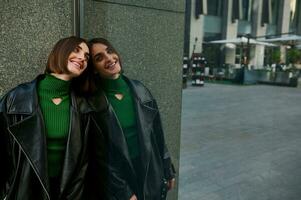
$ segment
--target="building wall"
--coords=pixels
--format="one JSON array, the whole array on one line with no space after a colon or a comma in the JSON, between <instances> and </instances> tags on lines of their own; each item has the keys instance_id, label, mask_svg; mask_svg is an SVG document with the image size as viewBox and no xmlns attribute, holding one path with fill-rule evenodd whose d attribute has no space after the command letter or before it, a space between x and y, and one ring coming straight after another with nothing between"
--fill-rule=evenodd
<instances>
[{"instance_id":1,"label":"building wall","mask_svg":"<svg viewBox=\"0 0 301 200\"><path fill-rule=\"evenodd\" d=\"M290 10L290 0L282 0L284 1L280 1L280 6L279 6L281 10L280 11L280 15L278 23L278 33L287 33L289 32Z\"/></svg>"},{"instance_id":2,"label":"building wall","mask_svg":"<svg viewBox=\"0 0 301 200\"><path fill-rule=\"evenodd\" d=\"M266 34L267 25L265 24L262 25L261 21L262 13L262 8L263 0L254 0L253 5L253 12L252 31L252 36L262 36ZM250 59L250 63L248 63L258 69L259 68L263 68L264 62L264 49L265 47L261 45L255 45L251 50Z\"/></svg>"},{"instance_id":3,"label":"building wall","mask_svg":"<svg viewBox=\"0 0 301 200\"><path fill-rule=\"evenodd\" d=\"M184 31L184 20L185 4L184 0L152 0L148 1L132 0L124 0L98 1L84 0L83 18L81 30L84 37L105 37L112 41L122 55L124 70L129 77L140 80L151 90L158 102L168 145L176 168L179 173L179 155L181 111L182 63ZM35 0L30 2L19 0L14 1L0 1L1 10L0 15L1 28L0 53L0 95L15 86L19 83L33 79L36 75L43 72L46 64L47 57L54 44L61 38L74 34L73 19L73 0L47 0L41 1ZM169 194L169 199L177 199L177 188Z\"/></svg>"},{"instance_id":4,"label":"building wall","mask_svg":"<svg viewBox=\"0 0 301 200\"><path fill-rule=\"evenodd\" d=\"M237 36L238 24L238 20L236 20L233 24L231 14L232 16L232 8L233 0L227 0L229 1L225 1L225 7L223 15L223 36L225 39L229 39L236 38ZM224 53L225 51L225 63L228 64L235 64L235 55L236 49L234 48L225 48Z\"/></svg>"},{"instance_id":5,"label":"building wall","mask_svg":"<svg viewBox=\"0 0 301 200\"><path fill-rule=\"evenodd\" d=\"M223 3L222 29L221 31L222 39L227 39L236 38L238 34L241 35L246 34L251 34L251 37L257 38L262 38L262 36L269 34L276 35L274 34L289 33L290 10L290 6L291 0L283 0L279 1L279 9L277 15L278 25L268 24L261 25L262 19L262 9L263 3L269 3L271 7L271 0L253 0L252 3L253 8L252 13L251 21L239 21L237 20L233 22L232 19L232 7L234 0L224 0ZM202 37L208 33L210 33L210 27L215 27L216 23L212 23L208 20L202 20L202 18L197 19L199 20L191 19L190 49L193 49L194 42L194 38L198 36L200 42L204 42L203 41ZM264 64L264 52L266 47L261 45L250 45L250 53L249 64L252 65L256 68L262 68ZM229 64L235 64L235 56L236 52L235 48L228 48L221 45L221 49L223 50L224 58L223 62ZM282 63L285 59L286 55L286 50L283 46L281 49ZM300 11L301 5L300 0L298 0L299 4L297 3L298 8L295 9ZM297 26L297 30L296 34L300 34L301 26ZM193 13L195 8L192 5L191 9L191 13ZM209 4L215 2L204 0ZM301 15L297 16L300 23L301 18ZM197 48L202 46L202 44L197 44ZM239 49L239 44L235 47ZM270 29L268 31L267 29L269 25ZM209 18L209 16L206 16L205 19ZM195 0L191 1L195 3ZM241 2L240 0L235 2ZM193 14L189 14L193 17ZM264 12L268 12L267 10Z\"/></svg>"},{"instance_id":6,"label":"building wall","mask_svg":"<svg viewBox=\"0 0 301 200\"><path fill-rule=\"evenodd\" d=\"M189 57L191 57L192 53L201 53L202 51L202 47L204 31L204 15L200 15L199 18L196 18L195 15L195 7L196 3L194 2L197 0L191 0L191 5L190 20L191 18L190 24L191 22L190 29L190 42Z\"/></svg>"},{"instance_id":7,"label":"building wall","mask_svg":"<svg viewBox=\"0 0 301 200\"><path fill-rule=\"evenodd\" d=\"M290 12L290 0L282 0L284 1L280 1L280 12L281 14L279 18L278 27L278 34L284 33L288 33L289 32ZM285 46L281 46L280 48L281 54L280 62L284 62L285 64L286 56L286 48Z\"/></svg>"},{"instance_id":8,"label":"building wall","mask_svg":"<svg viewBox=\"0 0 301 200\"><path fill-rule=\"evenodd\" d=\"M112 0L106 1L91 1L86 1L85 9L84 28L84 36L88 38L99 37L104 37L110 40L121 55L125 74L132 78L140 80L150 89L154 96L158 101L162 119L168 147L170 151L177 170L179 165L179 156L181 109L182 64L184 33L184 14L185 4L184 0L177 0L123 1ZM169 199L177 199L177 188L169 195Z\"/></svg>"},{"instance_id":9,"label":"building wall","mask_svg":"<svg viewBox=\"0 0 301 200\"><path fill-rule=\"evenodd\" d=\"M19 0L13 1L0 1L0 6L1 10L0 15L0 67L0 95L15 86L19 83L30 80L43 71L46 64L46 60L50 50L57 40L63 37L69 36L73 32L72 23L72 0L56 0L34 1L30 2Z\"/></svg>"}]
</instances>

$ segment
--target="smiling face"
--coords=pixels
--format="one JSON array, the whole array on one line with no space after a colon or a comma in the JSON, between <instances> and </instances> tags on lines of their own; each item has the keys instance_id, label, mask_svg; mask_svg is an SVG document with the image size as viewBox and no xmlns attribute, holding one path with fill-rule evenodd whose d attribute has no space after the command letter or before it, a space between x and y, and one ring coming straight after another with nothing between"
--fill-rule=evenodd
<instances>
[{"instance_id":1,"label":"smiling face","mask_svg":"<svg viewBox=\"0 0 301 200\"><path fill-rule=\"evenodd\" d=\"M99 43L95 43L94 45L93 43L91 50L92 60L94 67L94 71L98 73L102 78L109 79L117 79L121 71L121 67L119 58L117 54L111 48L106 45Z\"/></svg>"},{"instance_id":2,"label":"smiling face","mask_svg":"<svg viewBox=\"0 0 301 200\"><path fill-rule=\"evenodd\" d=\"M88 60L89 58L89 50L88 46L84 43L82 42L72 51L68 58L67 70L70 73L66 74L70 76L70 79L78 76L86 69Z\"/></svg>"},{"instance_id":3,"label":"smiling face","mask_svg":"<svg viewBox=\"0 0 301 200\"><path fill-rule=\"evenodd\" d=\"M87 67L87 63L89 58L89 49L86 40L75 36L71 36L66 38L60 39L54 46L48 57L47 65L46 66L45 73L51 74L61 79L65 80L69 80L73 78L77 77L83 73Z\"/></svg>"}]
</instances>

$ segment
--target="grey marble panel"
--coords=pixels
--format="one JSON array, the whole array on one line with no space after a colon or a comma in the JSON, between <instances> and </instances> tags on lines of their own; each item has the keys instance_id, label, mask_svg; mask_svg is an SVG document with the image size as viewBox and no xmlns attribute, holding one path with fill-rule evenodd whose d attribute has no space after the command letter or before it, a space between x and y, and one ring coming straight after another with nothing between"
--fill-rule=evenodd
<instances>
[{"instance_id":1,"label":"grey marble panel","mask_svg":"<svg viewBox=\"0 0 301 200\"><path fill-rule=\"evenodd\" d=\"M149 8L166 10L178 12L184 12L185 10L185 1L181 0L137 0L91 0L93 1L105 3L114 4L119 4L131 6L135 6L145 8Z\"/></svg>"},{"instance_id":2,"label":"grey marble panel","mask_svg":"<svg viewBox=\"0 0 301 200\"><path fill-rule=\"evenodd\" d=\"M104 37L110 40L121 55L125 74L132 78L142 81L151 91L157 100L159 105L168 147L172 155L177 170L178 169L179 157L181 109L182 65L184 30L184 13L165 11L166 10L147 9L135 6L130 6L118 4L114 4L92 1L88 1L85 5L84 32L84 36L88 38L99 37ZM169 194L169 199L177 199L177 189ZM148 1L153 3L157 1ZM180 1L174 1L179 3Z\"/></svg>"},{"instance_id":3,"label":"grey marble panel","mask_svg":"<svg viewBox=\"0 0 301 200\"><path fill-rule=\"evenodd\" d=\"M4 92L22 82L27 81L33 78L39 73L43 72L48 54L55 42L59 40L60 38L69 36L72 32L72 0L56 0L34 1L29 2L20 0L14 1L0 1L1 12L0 13L0 78L0 96Z\"/></svg>"}]
</instances>

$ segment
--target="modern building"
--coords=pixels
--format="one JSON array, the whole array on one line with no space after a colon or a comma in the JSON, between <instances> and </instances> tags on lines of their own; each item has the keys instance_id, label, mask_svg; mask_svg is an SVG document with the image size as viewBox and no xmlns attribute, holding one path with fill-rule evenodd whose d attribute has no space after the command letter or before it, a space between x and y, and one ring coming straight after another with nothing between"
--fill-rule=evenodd
<instances>
[{"instance_id":1,"label":"modern building","mask_svg":"<svg viewBox=\"0 0 301 200\"><path fill-rule=\"evenodd\" d=\"M262 40L268 38L288 36L288 34L301 35L301 0L210 0L186 0L186 18L184 55L189 57L194 53L203 53L211 64L215 65L228 64L239 66L246 63L255 68L260 68L272 62L272 53L275 47L266 46L261 44L251 44L249 39ZM246 37L248 42L242 43L227 43L216 45L207 42L214 40L225 40L239 38ZM275 48L281 51L281 57L279 62L286 63L286 53L288 46L283 44Z\"/></svg>"}]
</instances>

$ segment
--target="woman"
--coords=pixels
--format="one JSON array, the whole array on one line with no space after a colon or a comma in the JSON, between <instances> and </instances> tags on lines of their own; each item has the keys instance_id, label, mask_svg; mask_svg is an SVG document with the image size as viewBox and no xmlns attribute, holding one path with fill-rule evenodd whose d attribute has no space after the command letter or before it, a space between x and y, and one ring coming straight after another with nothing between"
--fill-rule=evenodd
<instances>
[{"instance_id":1,"label":"woman","mask_svg":"<svg viewBox=\"0 0 301 200\"><path fill-rule=\"evenodd\" d=\"M60 199L69 200L79 200L84 199L83 194L83 178L85 177L87 165L86 147L87 137L87 128L89 121L88 109L84 100L75 97L71 80L79 77L87 67L89 55L89 50L85 40L74 36L62 39L56 43L48 58L45 74L39 76L31 82L22 84L8 92L2 99L0 103L0 154L2 169L0 173L0 199L29 200L35 199L40 200L56 200Z\"/></svg>"},{"instance_id":2,"label":"woman","mask_svg":"<svg viewBox=\"0 0 301 200\"><path fill-rule=\"evenodd\" d=\"M108 195L108 199L129 200L152 200L165 199L167 190L173 188L175 184L175 172L168 152L166 147L158 109L156 102L149 91L143 84L138 81L129 79L121 73L121 68L120 57L117 52L109 42L102 38L96 38L89 41L91 55L91 59L96 75L95 83L98 90L90 101L92 105L97 106L97 95L102 96L101 91L103 90L110 104L109 109L109 113L108 140L109 142L107 162L108 168L108 185L107 189Z\"/></svg>"}]
</instances>

